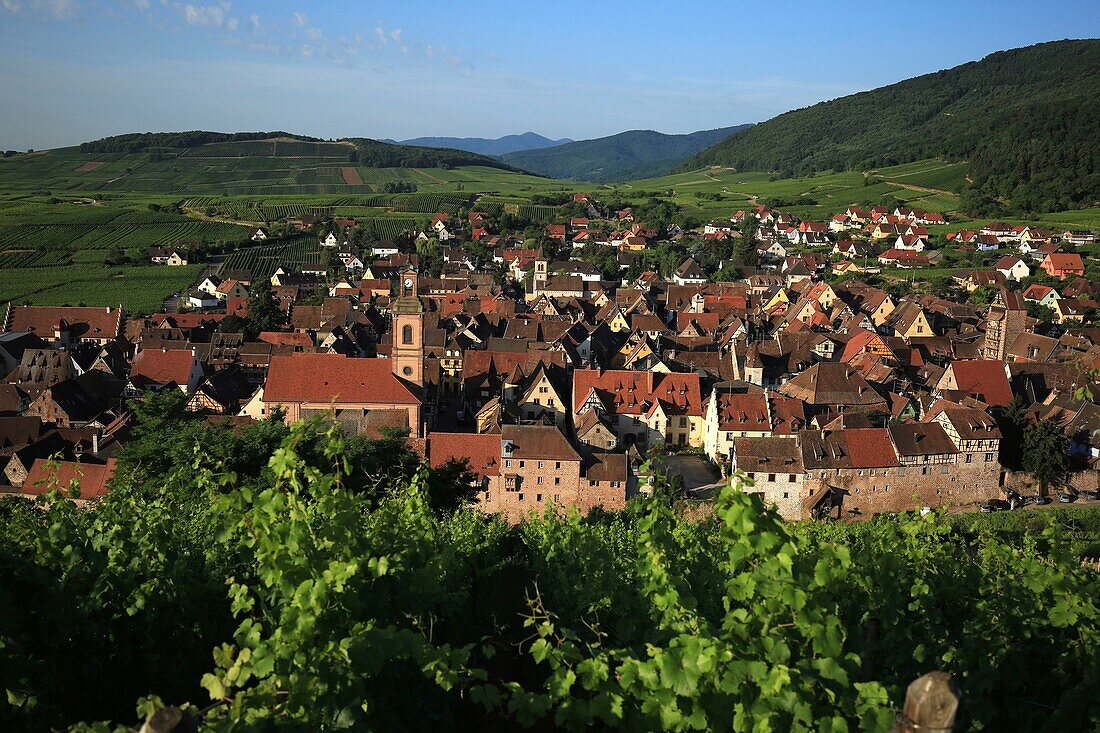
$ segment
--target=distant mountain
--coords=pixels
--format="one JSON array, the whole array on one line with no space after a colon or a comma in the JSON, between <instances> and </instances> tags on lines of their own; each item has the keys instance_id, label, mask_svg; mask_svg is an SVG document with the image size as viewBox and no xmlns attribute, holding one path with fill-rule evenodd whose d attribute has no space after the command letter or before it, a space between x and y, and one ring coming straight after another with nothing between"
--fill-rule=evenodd
<instances>
[{"instance_id":1,"label":"distant mountain","mask_svg":"<svg viewBox=\"0 0 1100 733\"><path fill-rule=\"evenodd\" d=\"M422 137L401 141L388 140L384 142L406 145L437 148L446 148L462 150L490 156L499 156L516 151L538 149L573 142L568 138L553 140L532 132L527 132L517 135L507 135L496 139L444 137Z\"/></svg>"},{"instance_id":2,"label":"distant mountain","mask_svg":"<svg viewBox=\"0 0 1100 733\"><path fill-rule=\"evenodd\" d=\"M685 171L710 166L725 166L742 170L773 171L792 176L823 170L859 170L939 156L956 160L969 159L968 185L963 191L963 207L974 215L1007 211L1049 211L1095 205L1100 198L1100 47L1100 39L1054 42L994 53L981 60L780 115L698 153L679 167Z\"/></svg>"},{"instance_id":3,"label":"distant mountain","mask_svg":"<svg viewBox=\"0 0 1100 733\"><path fill-rule=\"evenodd\" d=\"M504 161L519 168L551 177L596 182L618 182L664 174L693 154L750 126L736 126L687 134L671 135L648 130L629 131L606 137L567 143L557 146L511 153L501 156Z\"/></svg>"}]
</instances>

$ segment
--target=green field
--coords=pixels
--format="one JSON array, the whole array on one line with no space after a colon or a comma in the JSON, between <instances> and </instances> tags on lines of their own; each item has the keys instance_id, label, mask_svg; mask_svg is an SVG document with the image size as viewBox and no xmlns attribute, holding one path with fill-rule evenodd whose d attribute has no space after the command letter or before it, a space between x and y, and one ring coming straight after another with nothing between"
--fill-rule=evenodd
<instances>
[{"instance_id":1,"label":"green field","mask_svg":"<svg viewBox=\"0 0 1100 733\"><path fill-rule=\"evenodd\" d=\"M190 286L203 269L200 264L183 267L150 266L134 266L107 268L93 265L74 265L45 269L21 270L0 270L0 303L12 302L16 304L115 306L120 304L131 314L147 314L159 311L165 298Z\"/></svg>"},{"instance_id":2,"label":"green field","mask_svg":"<svg viewBox=\"0 0 1100 733\"><path fill-rule=\"evenodd\" d=\"M495 215L507 212L541 223L566 221L562 209L531 201L533 196L588 192L603 200L639 205L654 197L675 203L701 222L770 201L798 217L823 220L854 203L900 205L945 212L951 223L943 232L981 225L957 213L966 164L932 159L863 172L822 173L796 178L716 168L610 185L575 183L480 166L453 168L367 168L350 163L347 144L297 141L252 141L146 153L83 153L72 147L0 159L0 295L6 299L110 305L121 301L134 310L155 309L163 298L189 285L188 270L125 266L122 279L103 267L107 251L116 248L140 263L149 247L200 241L210 244L243 242L250 226L267 225L309 213L323 217L356 217L376 239L392 239L426 223L437 210L454 215L476 204ZM253 249L232 256L226 266L266 273L277 264L301 265L320 257L316 242L280 243L255 255ZM1038 223L1057 228L1100 228L1099 208L1042 215L1030 220L1004 219L1010 223ZM889 273L892 277L926 279L950 269ZM416 193L385 193L385 185L398 182L416 184ZM150 205L182 207L182 213L153 210Z\"/></svg>"}]
</instances>

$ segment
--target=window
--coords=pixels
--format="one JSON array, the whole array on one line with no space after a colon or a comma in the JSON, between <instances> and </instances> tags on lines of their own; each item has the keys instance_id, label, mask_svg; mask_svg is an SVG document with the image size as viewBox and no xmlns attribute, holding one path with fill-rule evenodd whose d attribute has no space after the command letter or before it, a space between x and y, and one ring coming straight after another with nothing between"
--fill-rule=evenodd
<instances>
[{"instance_id":1,"label":"window","mask_svg":"<svg viewBox=\"0 0 1100 733\"><path fill-rule=\"evenodd\" d=\"M774 483L776 478L776 474L768 474L768 482L770 483Z\"/></svg>"},{"instance_id":2,"label":"window","mask_svg":"<svg viewBox=\"0 0 1100 733\"><path fill-rule=\"evenodd\" d=\"M484 497L485 502L489 502L490 500L490 491L486 490L485 495L485 499Z\"/></svg>"},{"instance_id":3,"label":"window","mask_svg":"<svg viewBox=\"0 0 1100 733\"><path fill-rule=\"evenodd\" d=\"M992 462L994 459L994 454L992 453L986 453L985 456L985 462Z\"/></svg>"},{"instance_id":4,"label":"window","mask_svg":"<svg viewBox=\"0 0 1100 733\"><path fill-rule=\"evenodd\" d=\"M506 459L505 462L505 466L506 468L510 468L512 464L512 463L511 459Z\"/></svg>"},{"instance_id":5,"label":"window","mask_svg":"<svg viewBox=\"0 0 1100 733\"><path fill-rule=\"evenodd\" d=\"M590 487L594 487L598 485L598 481L596 480L589 480Z\"/></svg>"},{"instance_id":6,"label":"window","mask_svg":"<svg viewBox=\"0 0 1100 733\"><path fill-rule=\"evenodd\" d=\"M523 493L520 493L518 496L519 501L524 501L524 497L525 498Z\"/></svg>"},{"instance_id":7,"label":"window","mask_svg":"<svg viewBox=\"0 0 1100 733\"><path fill-rule=\"evenodd\" d=\"M538 502L542 502L542 494L540 493L539 492L536 496L536 501Z\"/></svg>"},{"instance_id":8,"label":"window","mask_svg":"<svg viewBox=\"0 0 1100 733\"><path fill-rule=\"evenodd\" d=\"M556 485L560 485L560 481L561 481L560 477L555 477L554 480L554 484Z\"/></svg>"},{"instance_id":9,"label":"window","mask_svg":"<svg viewBox=\"0 0 1100 733\"><path fill-rule=\"evenodd\" d=\"M413 344L413 329L412 325L407 324L402 327L402 344Z\"/></svg>"},{"instance_id":10,"label":"window","mask_svg":"<svg viewBox=\"0 0 1100 733\"><path fill-rule=\"evenodd\" d=\"M796 475L794 474L789 474L788 477L788 483L792 483L796 482Z\"/></svg>"},{"instance_id":11,"label":"window","mask_svg":"<svg viewBox=\"0 0 1100 733\"><path fill-rule=\"evenodd\" d=\"M751 481L755 479L755 473L749 472L751 473L747 473L747 479Z\"/></svg>"},{"instance_id":12,"label":"window","mask_svg":"<svg viewBox=\"0 0 1100 733\"><path fill-rule=\"evenodd\" d=\"M548 392L548 387L544 386L540 386L539 388L539 392L540 394L544 394Z\"/></svg>"},{"instance_id":13,"label":"window","mask_svg":"<svg viewBox=\"0 0 1100 733\"><path fill-rule=\"evenodd\" d=\"M540 485L543 483L543 477L541 476L537 476L536 478L536 482L539 486Z\"/></svg>"},{"instance_id":14,"label":"window","mask_svg":"<svg viewBox=\"0 0 1100 733\"><path fill-rule=\"evenodd\" d=\"M555 464L555 469L561 469L561 463L560 461L556 461Z\"/></svg>"},{"instance_id":15,"label":"window","mask_svg":"<svg viewBox=\"0 0 1100 733\"><path fill-rule=\"evenodd\" d=\"M554 494L553 497L554 502L559 502L560 498L560 495L558 494Z\"/></svg>"},{"instance_id":16,"label":"window","mask_svg":"<svg viewBox=\"0 0 1100 733\"><path fill-rule=\"evenodd\" d=\"M972 463L973 455L971 454L966 454L965 458L965 462L968 463Z\"/></svg>"},{"instance_id":17,"label":"window","mask_svg":"<svg viewBox=\"0 0 1100 733\"><path fill-rule=\"evenodd\" d=\"M681 417L680 420L680 427L682 428L687 426L687 418L685 417Z\"/></svg>"},{"instance_id":18,"label":"window","mask_svg":"<svg viewBox=\"0 0 1100 733\"><path fill-rule=\"evenodd\" d=\"M789 497L789 492L783 492L783 497L784 499L788 499Z\"/></svg>"},{"instance_id":19,"label":"window","mask_svg":"<svg viewBox=\"0 0 1100 733\"><path fill-rule=\"evenodd\" d=\"M538 461L538 467L540 470L544 468L544 462L542 461Z\"/></svg>"},{"instance_id":20,"label":"window","mask_svg":"<svg viewBox=\"0 0 1100 733\"><path fill-rule=\"evenodd\" d=\"M519 463L519 468L524 468L525 464L525 462L524 460L520 460Z\"/></svg>"}]
</instances>

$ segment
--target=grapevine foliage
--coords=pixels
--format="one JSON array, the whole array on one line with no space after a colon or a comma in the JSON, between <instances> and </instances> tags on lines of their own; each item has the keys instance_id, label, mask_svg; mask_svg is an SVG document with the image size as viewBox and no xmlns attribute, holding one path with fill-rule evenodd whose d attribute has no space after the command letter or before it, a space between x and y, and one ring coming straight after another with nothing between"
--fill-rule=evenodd
<instances>
[{"instance_id":1,"label":"grapevine foliage","mask_svg":"<svg viewBox=\"0 0 1100 733\"><path fill-rule=\"evenodd\" d=\"M803 731L889 730L909 681L932 668L949 671L961 682L965 724L975 730L1089 730L1100 717L1097 700L1100 583L1094 570L1082 567L1055 521L1015 540L934 514L854 525L786 525L755 497L730 486L720 492L709 521L685 521L662 490L615 515L548 512L512 528L467 506L441 511L431 500L426 469L382 495L357 491L348 443L338 430L314 424L237 439L249 459L196 442L188 460L146 455L145 470L124 470L110 493L92 509L79 509L56 493L34 505L12 500L0 503L0 672L7 695L0 701L0 726L9 731L66 728L89 731L125 730L164 701L183 706L207 731L332 730L565 729ZM255 466L259 447L277 437L265 466Z\"/></svg>"}]
</instances>

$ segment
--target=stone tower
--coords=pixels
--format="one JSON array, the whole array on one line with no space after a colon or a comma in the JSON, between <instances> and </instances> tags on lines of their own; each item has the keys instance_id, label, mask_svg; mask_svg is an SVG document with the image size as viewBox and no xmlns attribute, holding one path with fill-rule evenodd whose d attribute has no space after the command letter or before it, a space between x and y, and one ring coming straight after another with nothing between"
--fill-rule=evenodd
<instances>
[{"instance_id":1,"label":"stone tower","mask_svg":"<svg viewBox=\"0 0 1100 733\"><path fill-rule=\"evenodd\" d=\"M416 272L410 268L401 274L398 285L398 295L391 308L392 320L393 346L391 354L392 373L405 380L423 387L424 381L424 359L423 332L424 310L418 296L418 277Z\"/></svg>"}]
</instances>

